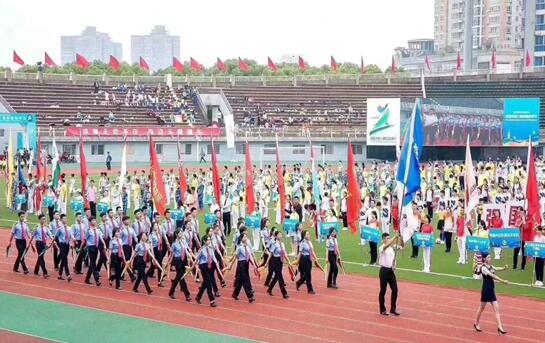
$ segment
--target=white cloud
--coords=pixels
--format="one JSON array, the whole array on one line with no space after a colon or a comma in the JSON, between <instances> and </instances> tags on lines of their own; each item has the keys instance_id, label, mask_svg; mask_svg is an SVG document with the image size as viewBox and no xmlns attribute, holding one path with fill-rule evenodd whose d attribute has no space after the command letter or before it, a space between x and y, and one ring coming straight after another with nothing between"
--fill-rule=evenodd
<instances>
[{"instance_id":1,"label":"white cloud","mask_svg":"<svg viewBox=\"0 0 545 343\"><path fill-rule=\"evenodd\" d=\"M406 45L407 40L413 38L433 38L433 0L410 1L404 0L376 1L365 0L307 1L283 0L271 1L247 0L213 1L209 0L172 2L163 0L156 0L149 2L130 2L95 0L83 6L72 1L58 0L46 5L41 1L28 0L23 2L0 2L0 65L11 66L13 48L29 64L43 59L43 52L48 51L55 61L60 62L60 35L79 35L85 26L96 26L99 31L109 33L114 40L123 43L123 60L130 60L130 34L147 34L155 24L164 24L171 34L179 35L181 40L181 57L186 60L191 55L205 65L212 65L218 56L224 59L238 56L255 59L264 64L268 55L277 60L284 53L302 54L311 65L328 64L331 53L340 62L351 61L358 64L362 55L366 63L374 63L387 67L394 47Z\"/></svg>"}]
</instances>

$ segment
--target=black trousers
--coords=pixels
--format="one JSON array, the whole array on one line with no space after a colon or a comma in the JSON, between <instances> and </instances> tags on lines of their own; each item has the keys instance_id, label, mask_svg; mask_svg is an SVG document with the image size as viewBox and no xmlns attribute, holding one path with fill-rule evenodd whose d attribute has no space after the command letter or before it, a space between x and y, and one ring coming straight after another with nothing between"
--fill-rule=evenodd
<instances>
[{"instance_id":1,"label":"black trousers","mask_svg":"<svg viewBox=\"0 0 545 343\"><path fill-rule=\"evenodd\" d=\"M543 282L544 270L544 259L542 258L536 258L535 261L535 266L536 280L539 281Z\"/></svg>"},{"instance_id":2,"label":"black trousers","mask_svg":"<svg viewBox=\"0 0 545 343\"><path fill-rule=\"evenodd\" d=\"M82 242L80 241L82 240L77 240L75 243L75 249L80 248L80 251L76 259L75 263L74 268L77 273L81 273L82 272L82 268L83 260L86 254L85 249L81 249Z\"/></svg>"},{"instance_id":3,"label":"black trousers","mask_svg":"<svg viewBox=\"0 0 545 343\"><path fill-rule=\"evenodd\" d=\"M312 262L310 256L308 256L302 255L299 264L300 278L296 283L298 289L303 283L306 283L308 293L309 292L313 291L313 289L311 276Z\"/></svg>"},{"instance_id":4,"label":"black trousers","mask_svg":"<svg viewBox=\"0 0 545 343\"><path fill-rule=\"evenodd\" d=\"M110 272L111 274L113 268L114 273L113 274L108 276L109 277L109 281L111 281L115 280L115 282L116 288L120 288L120 284L122 269L122 258L118 255L120 254L111 253L110 258Z\"/></svg>"},{"instance_id":5,"label":"black trousers","mask_svg":"<svg viewBox=\"0 0 545 343\"><path fill-rule=\"evenodd\" d=\"M244 288L245 293L248 298L249 299L253 297L253 291L252 286L250 281L249 270L249 261L237 261L236 278L236 285L233 292L233 296L238 296L242 288Z\"/></svg>"},{"instance_id":6,"label":"black trousers","mask_svg":"<svg viewBox=\"0 0 545 343\"><path fill-rule=\"evenodd\" d=\"M176 271L176 276L171 282L171 288L170 286L169 296L174 295L176 287L180 284L180 290L184 293L186 297L190 297L190 293L186 282L184 277L182 280L182 276L184 276L186 269L186 262L180 257L176 257L173 261L174 266Z\"/></svg>"},{"instance_id":7,"label":"black trousers","mask_svg":"<svg viewBox=\"0 0 545 343\"><path fill-rule=\"evenodd\" d=\"M327 284L328 287L336 284L338 273L337 255L336 255L335 251L328 251L328 262L330 266L330 267L328 275ZM375 249L376 247L376 242L375 244Z\"/></svg>"},{"instance_id":8,"label":"black trousers","mask_svg":"<svg viewBox=\"0 0 545 343\"><path fill-rule=\"evenodd\" d=\"M271 258L268 263L267 268L267 274L264 285L268 287L270 284L273 277L274 271L273 263L273 259Z\"/></svg>"},{"instance_id":9,"label":"black trousers","mask_svg":"<svg viewBox=\"0 0 545 343\"><path fill-rule=\"evenodd\" d=\"M143 256L136 256L135 264L136 266L137 273L137 277L133 287L133 290L138 290L138 288L141 281L144 285L148 294L151 290L151 289L148 282L148 277L146 273L146 263Z\"/></svg>"},{"instance_id":10,"label":"black trousers","mask_svg":"<svg viewBox=\"0 0 545 343\"><path fill-rule=\"evenodd\" d=\"M68 255L70 247L68 243L60 243L59 246L60 253L59 254L60 263L59 266L59 276L62 276L63 271L63 269L66 276L70 276L70 272L68 266Z\"/></svg>"},{"instance_id":11,"label":"black trousers","mask_svg":"<svg viewBox=\"0 0 545 343\"><path fill-rule=\"evenodd\" d=\"M348 228L347 212L342 212L342 216L343 226L344 228Z\"/></svg>"},{"instance_id":12,"label":"black trousers","mask_svg":"<svg viewBox=\"0 0 545 343\"><path fill-rule=\"evenodd\" d=\"M214 302L215 300L212 284L212 280L214 277L214 269L209 269L207 263L199 264L199 268L201 272L203 280L202 281L196 298L200 300L205 290L206 290L210 302Z\"/></svg>"},{"instance_id":13,"label":"black trousers","mask_svg":"<svg viewBox=\"0 0 545 343\"><path fill-rule=\"evenodd\" d=\"M20 264L24 271L27 271L28 269L25 262L24 258L22 258L22 256L27 247L27 243L25 239L16 239L15 244L16 242L17 255L13 268L14 271L18 271L19 267Z\"/></svg>"},{"instance_id":14,"label":"black trousers","mask_svg":"<svg viewBox=\"0 0 545 343\"><path fill-rule=\"evenodd\" d=\"M162 266L163 255L161 251L160 251L158 247L154 247L153 249L155 257L160 266L161 264ZM152 261L150 267L148 270L148 277L154 277L155 271L155 270L159 270L153 262ZM159 282L160 281L161 275L161 274L162 273L158 272L157 278Z\"/></svg>"},{"instance_id":15,"label":"black trousers","mask_svg":"<svg viewBox=\"0 0 545 343\"><path fill-rule=\"evenodd\" d=\"M222 221L223 221L224 229L225 236L229 236L231 232L231 212L223 212Z\"/></svg>"},{"instance_id":16,"label":"black trousers","mask_svg":"<svg viewBox=\"0 0 545 343\"><path fill-rule=\"evenodd\" d=\"M106 166L107 170L111 170L111 162L106 162Z\"/></svg>"},{"instance_id":17,"label":"black trousers","mask_svg":"<svg viewBox=\"0 0 545 343\"><path fill-rule=\"evenodd\" d=\"M372 241L369 241L370 251L371 258L370 260L370 264L375 264L377 261L378 256L377 251L377 243Z\"/></svg>"},{"instance_id":18,"label":"black trousers","mask_svg":"<svg viewBox=\"0 0 545 343\"><path fill-rule=\"evenodd\" d=\"M453 233L451 232L444 231L444 235L446 248L445 252L449 252L451 251L452 241L452 237Z\"/></svg>"},{"instance_id":19,"label":"black trousers","mask_svg":"<svg viewBox=\"0 0 545 343\"><path fill-rule=\"evenodd\" d=\"M96 213L96 202L89 202L89 208L91 212L91 215L96 218L97 218Z\"/></svg>"},{"instance_id":20,"label":"black trousers","mask_svg":"<svg viewBox=\"0 0 545 343\"><path fill-rule=\"evenodd\" d=\"M131 259L132 255L132 247L128 245L123 245L122 247L124 254L125 258L127 262ZM134 274L128 269L127 268L127 272L131 280L134 278Z\"/></svg>"},{"instance_id":21,"label":"black trousers","mask_svg":"<svg viewBox=\"0 0 545 343\"><path fill-rule=\"evenodd\" d=\"M394 272L392 268L381 267L379 273L380 285L379 302L380 312L386 312L385 301L385 296L387 288L387 285L389 285L391 290L391 303L390 310L391 312L396 311L396 304L398 292L396 277Z\"/></svg>"},{"instance_id":22,"label":"black trousers","mask_svg":"<svg viewBox=\"0 0 545 343\"><path fill-rule=\"evenodd\" d=\"M428 214L430 217L431 218L433 218L433 202L427 202L427 206Z\"/></svg>"},{"instance_id":23,"label":"black trousers","mask_svg":"<svg viewBox=\"0 0 545 343\"><path fill-rule=\"evenodd\" d=\"M287 294L286 285L283 277L282 270L283 265L281 257L274 257L274 255L271 259L272 269L274 273L274 274L269 284L268 289L269 292L273 292L272 291L276 284L278 282L282 295L286 296Z\"/></svg>"},{"instance_id":24,"label":"black trousers","mask_svg":"<svg viewBox=\"0 0 545 343\"><path fill-rule=\"evenodd\" d=\"M99 243L98 252L99 256L98 261L96 265L97 266L97 270L99 273L103 265L106 269L107 259L104 246L103 246L102 242Z\"/></svg>"},{"instance_id":25,"label":"black trousers","mask_svg":"<svg viewBox=\"0 0 545 343\"><path fill-rule=\"evenodd\" d=\"M97 267L98 248L95 246L88 246L87 249L89 257L89 267L86 275L85 282L89 282L91 277L91 274L94 278L95 282L99 283L99 273Z\"/></svg>"},{"instance_id":26,"label":"black trousers","mask_svg":"<svg viewBox=\"0 0 545 343\"><path fill-rule=\"evenodd\" d=\"M522 249L521 268L523 270L525 269L526 263L525 244L525 243L526 242L522 241L521 247L517 248L514 249L513 258L513 269L516 269L518 266L518 256L521 249Z\"/></svg>"},{"instance_id":27,"label":"black trousers","mask_svg":"<svg viewBox=\"0 0 545 343\"><path fill-rule=\"evenodd\" d=\"M218 279L223 287L224 284L225 286L225 281L220 273L220 271L224 269L223 259L220 253L216 251L214 252L217 262L218 260L218 264L217 267L214 263L214 271L216 272ZM214 291L217 292L218 290L217 285L215 279L215 277L213 281Z\"/></svg>"},{"instance_id":28,"label":"black trousers","mask_svg":"<svg viewBox=\"0 0 545 343\"><path fill-rule=\"evenodd\" d=\"M412 236L411 239L412 252L411 257L413 258L417 258L418 256L419 248L418 246L414 244L414 240Z\"/></svg>"},{"instance_id":29,"label":"black trousers","mask_svg":"<svg viewBox=\"0 0 545 343\"><path fill-rule=\"evenodd\" d=\"M42 271L44 276L48 274L45 264L44 254L40 254L45 250L46 246L42 241L36 241L36 248L38 256L35 266L34 270L34 274L38 274L40 269L40 267Z\"/></svg>"},{"instance_id":30,"label":"black trousers","mask_svg":"<svg viewBox=\"0 0 545 343\"><path fill-rule=\"evenodd\" d=\"M53 246L52 248L53 250L53 254L54 268L56 271L59 267L60 261L60 253L59 249L55 246Z\"/></svg>"}]
</instances>

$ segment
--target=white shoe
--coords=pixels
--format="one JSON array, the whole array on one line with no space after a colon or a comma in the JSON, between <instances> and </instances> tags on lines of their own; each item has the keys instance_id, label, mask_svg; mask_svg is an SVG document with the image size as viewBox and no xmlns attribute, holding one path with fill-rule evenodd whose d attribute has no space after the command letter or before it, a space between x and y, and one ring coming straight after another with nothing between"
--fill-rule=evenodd
<instances>
[{"instance_id":1,"label":"white shoe","mask_svg":"<svg viewBox=\"0 0 545 343\"><path fill-rule=\"evenodd\" d=\"M543 282L540 281L536 281L535 284L536 287L543 287Z\"/></svg>"},{"instance_id":2,"label":"white shoe","mask_svg":"<svg viewBox=\"0 0 545 343\"><path fill-rule=\"evenodd\" d=\"M342 231L343 230L344 231L348 231L348 228L347 227L343 227Z\"/></svg>"},{"instance_id":3,"label":"white shoe","mask_svg":"<svg viewBox=\"0 0 545 343\"><path fill-rule=\"evenodd\" d=\"M461 264L462 262L463 261L459 260L458 259L457 264Z\"/></svg>"}]
</instances>

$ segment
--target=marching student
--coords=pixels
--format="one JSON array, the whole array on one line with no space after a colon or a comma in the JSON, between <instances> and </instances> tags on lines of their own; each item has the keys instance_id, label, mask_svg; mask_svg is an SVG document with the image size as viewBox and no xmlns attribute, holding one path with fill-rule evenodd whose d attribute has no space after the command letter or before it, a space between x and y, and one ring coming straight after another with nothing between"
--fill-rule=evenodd
<instances>
[{"instance_id":1,"label":"marching student","mask_svg":"<svg viewBox=\"0 0 545 343\"><path fill-rule=\"evenodd\" d=\"M282 240L282 234L278 231L274 231L273 238L270 243L269 248L270 253L268 258L271 260L270 264L272 267L273 272L273 276L271 280L268 285L267 293L271 296L273 295L272 291L278 281L280 289L284 299L288 299L289 297L288 293L285 286L285 283L282 272L283 262L285 260L289 263L288 257Z\"/></svg>"},{"instance_id":2,"label":"marching student","mask_svg":"<svg viewBox=\"0 0 545 343\"><path fill-rule=\"evenodd\" d=\"M299 291L299 289L304 282L306 284L308 293L311 294L315 294L315 291L313 290L311 274L312 266L312 257L314 253L311 241L311 236L308 231L304 230L302 233L302 239L299 244L299 254L298 259L299 263L300 279L296 283L296 290Z\"/></svg>"},{"instance_id":3,"label":"marching student","mask_svg":"<svg viewBox=\"0 0 545 343\"><path fill-rule=\"evenodd\" d=\"M388 233L382 233L382 243L378 249L380 257L379 258L379 262L381 267L379 273L380 284L379 301L380 315L388 316L385 305L385 296L388 284L391 290L391 299L390 314L397 316L401 315L397 310L396 304L398 292L396 276L395 275L395 256L394 245L398 244L403 248L403 240L399 238L397 232L392 239Z\"/></svg>"},{"instance_id":4,"label":"marching student","mask_svg":"<svg viewBox=\"0 0 545 343\"><path fill-rule=\"evenodd\" d=\"M423 271L426 273L430 273L431 272L431 268L432 248L430 247L424 247L423 250L423 257L424 267ZM429 215L425 214L421 217L423 222L421 228L421 233L426 234L434 234L434 230L433 225L430 224L430 219Z\"/></svg>"},{"instance_id":5,"label":"marching student","mask_svg":"<svg viewBox=\"0 0 545 343\"><path fill-rule=\"evenodd\" d=\"M214 251L214 255L218 263L213 266L214 272L217 276L222 288L224 288L227 286L225 281L221 272L225 265L223 256L225 249L222 242L222 230L217 223L213 228L208 228L207 232L211 239L212 245ZM216 298L220 296L219 293L215 277L211 279Z\"/></svg>"},{"instance_id":6,"label":"marching student","mask_svg":"<svg viewBox=\"0 0 545 343\"><path fill-rule=\"evenodd\" d=\"M536 257L538 258L535 258L535 269L536 279L535 286L539 287L543 287L544 265L544 258L540 257ZM544 230L543 226L538 226L536 229L536 233L533 240L535 242L541 243L545 243L545 239Z\"/></svg>"},{"instance_id":7,"label":"marching student","mask_svg":"<svg viewBox=\"0 0 545 343\"><path fill-rule=\"evenodd\" d=\"M160 226L156 221L152 225L152 231L149 238L154 255L160 267L162 265L165 249L170 249L170 244L168 243L168 239L166 235L162 230ZM148 277L154 277L156 266L152 262L148 271ZM159 272L157 277L158 283L158 287L163 287L161 280L162 275Z\"/></svg>"},{"instance_id":8,"label":"marching student","mask_svg":"<svg viewBox=\"0 0 545 343\"><path fill-rule=\"evenodd\" d=\"M337 287L338 265L340 257L339 248L337 238L337 234L335 229L331 228L328 235L326 240L327 258L329 265L329 269L327 281L327 287L336 289Z\"/></svg>"},{"instance_id":9,"label":"marching student","mask_svg":"<svg viewBox=\"0 0 545 343\"><path fill-rule=\"evenodd\" d=\"M75 274L82 274L82 266L85 255L84 247L82 243L85 237L85 233L87 228L83 221L83 217L81 212L76 212L76 223L73 224L71 231L71 235L74 242L74 249L78 254L74 266L74 270Z\"/></svg>"},{"instance_id":10,"label":"marching student","mask_svg":"<svg viewBox=\"0 0 545 343\"><path fill-rule=\"evenodd\" d=\"M28 269L25 262L23 255L27 250L27 241L31 236L30 231L26 222L26 216L25 212L19 212L18 214L19 220L12 229L10 238L7 249L10 250L13 239L15 238L15 242L17 251L17 256L13 268L13 272L19 272L19 266L20 264L25 275L29 273ZM33 251L34 249L33 245L32 247Z\"/></svg>"},{"instance_id":11,"label":"marching student","mask_svg":"<svg viewBox=\"0 0 545 343\"><path fill-rule=\"evenodd\" d=\"M109 245L110 255L110 275L108 275L108 278L110 285L113 280L115 280L115 285L116 289L121 290L120 283L121 279L122 267L122 263L127 263L123 250L123 246L121 238L121 230L116 230L113 237L110 241ZM111 270L113 267L113 274L111 274Z\"/></svg>"},{"instance_id":12,"label":"marching student","mask_svg":"<svg viewBox=\"0 0 545 343\"><path fill-rule=\"evenodd\" d=\"M94 278L97 287L101 285L99 272L97 266L97 261L100 245L104 246L104 242L100 231L97 227L97 222L95 218L91 216L90 219L90 225L85 235L85 239L84 246L86 246L89 257L89 267L85 279L85 284L91 284L90 279L92 274Z\"/></svg>"},{"instance_id":13,"label":"marching student","mask_svg":"<svg viewBox=\"0 0 545 343\"><path fill-rule=\"evenodd\" d=\"M192 301L191 296L185 280L186 271L186 267L188 267L188 263L192 258L192 253L187 243L184 238L184 234L181 230L177 235L177 239L173 242L171 246L172 256L172 262L174 265L176 272L176 276L171 282L171 286L169 292L169 297L176 300L175 294L175 290L178 284L180 285L180 290L184 293L187 302ZM190 269L192 268L190 265Z\"/></svg>"},{"instance_id":14,"label":"marching student","mask_svg":"<svg viewBox=\"0 0 545 343\"><path fill-rule=\"evenodd\" d=\"M164 217L165 217L162 227L162 231L166 234L168 241L169 245L170 245L174 242L175 238L176 224L175 220L171 218L171 214L169 209L166 209L164 213Z\"/></svg>"},{"instance_id":15,"label":"marching student","mask_svg":"<svg viewBox=\"0 0 545 343\"><path fill-rule=\"evenodd\" d=\"M64 280L62 275L64 270L65 275L66 275L69 283L72 279L68 265L68 254L70 249L70 245L72 240L71 235L71 230L69 230L67 220L67 216L63 213L60 217L60 223L57 228L55 239L59 245L59 256L60 262L58 271L59 271L58 280Z\"/></svg>"},{"instance_id":16,"label":"marching student","mask_svg":"<svg viewBox=\"0 0 545 343\"><path fill-rule=\"evenodd\" d=\"M491 265L491 256L486 253L482 254L484 261L480 269L480 272L482 276L483 282L481 293L481 303L477 311L476 318L474 324L474 328L477 332L481 332L482 330L479 325L480 318L485 308L487 303L491 304L494 310L498 334L503 335L508 334L503 328L501 320L499 308L495 292L495 285L494 281L498 281L507 284L510 282L501 278L496 275L496 271L501 271L507 269L507 267L500 268L496 268Z\"/></svg>"},{"instance_id":17,"label":"marching student","mask_svg":"<svg viewBox=\"0 0 545 343\"><path fill-rule=\"evenodd\" d=\"M50 227L51 235L56 238L56 234L60 225L60 212L55 210L53 215L53 219L50 223ZM60 262L60 255L59 250L56 245L54 246L53 247L53 252L54 270L58 270ZM62 212L65 213L67 212Z\"/></svg>"},{"instance_id":18,"label":"marching student","mask_svg":"<svg viewBox=\"0 0 545 343\"><path fill-rule=\"evenodd\" d=\"M44 256L48 248L49 250L48 242L51 242L51 244L56 244L54 241L48 226L46 224L46 216L42 214L38 216L40 224L36 229L29 243L30 245L34 239L36 242L36 251L38 255L34 270L34 274L38 275L41 268L44 278L48 278L49 276L46 268Z\"/></svg>"},{"instance_id":19,"label":"marching student","mask_svg":"<svg viewBox=\"0 0 545 343\"><path fill-rule=\"evenodd\" d=\"M100 233L103 241L99 242L99 258L97 264L97 270L99 273L103 265L106 269L108 259L107 257L106 250L109 249L111 238L112 240L113 232L112 224L109 220L107 213L101 213L102 222L99 226Z\"/></svg>"},{"instance_id":20,"label":"marching student","mask_svg":"<svg viewBox=\"0 0 545 343\"><path fill-rule=\"evenodd\" d=\"M196 297L195 299L197 303L201 304L201 299L204 292L206 290L210 303L210 307L217 307L215 300L211 279L214 278L214 272L213 265L217 263L213 250L211 241L210 236L206 235L202 237L202 247L197 254L196 259L203 279Z\"/></svg>"},{"instance_id":21,"label":"marching student","mask_svg":"<svg viewBox=\"0 0 545 343\"><path fill-rule=\"evenodd\" d=\"M133 248L137 242L137 238L136 234L133 229L130 225L130 219L127 215L122 218L123 223L121 229L122 250L123 250L124 257L127 262L132 260ZM134 280L134 276L131 270L127 270L128 274L131 280Z\"/></svg>"},{"instance_id":22,"label":"marching student","mask_svg":"<svg viewBox=\"0 0 545 343\"><path fill-rule=\"evenodd\" d=\"M237 267L235 275L235 287L232 296L235 300L239 300L239 294L242 288L244 288L245 293L248 298L250 304L251 303L255 302L255 298L250 279L249 270L250 263L257 269L257 264L254 257L251 247L249 245L247 236L244 232L241 237L241 244L237 248L236 253L237 263Z\"/></svg>"},{"instance_id":23,"label":"marching student","mask_svg":"<svg viewBox=\"0 0 545 343\"><path fill-rule=\"evenodd\" d=\"M148 236L145 232L142 233L140 242L136 245L134 253L135 264L137 272L137 277L135 282L133 286L133 291L138 294L138 288L141 282L143 283L146 289L148 295L151 295L153 292L149 285L148 281L148 277L146 272L146 268L148 260L153 259L153 251L152 251L148 241Z\"/></svg>"}]
</instances>

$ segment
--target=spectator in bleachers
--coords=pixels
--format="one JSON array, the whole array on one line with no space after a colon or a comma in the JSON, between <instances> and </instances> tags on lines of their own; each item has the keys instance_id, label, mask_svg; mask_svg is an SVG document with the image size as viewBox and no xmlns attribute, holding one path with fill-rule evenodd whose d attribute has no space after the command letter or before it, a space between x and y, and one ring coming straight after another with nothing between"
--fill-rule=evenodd
<instances>
[{"instance_id":1,"label":"spectator in bleachers","mask_svg":"<svg viewBox=\"0 0 545 343\"><path fill-rule=\"evenodd\" d=\"M99 92L99 88L100 88L98 80L97 82L96 80L93 84L93 93L96 94Z\"/></svg>"}]
</instances>

